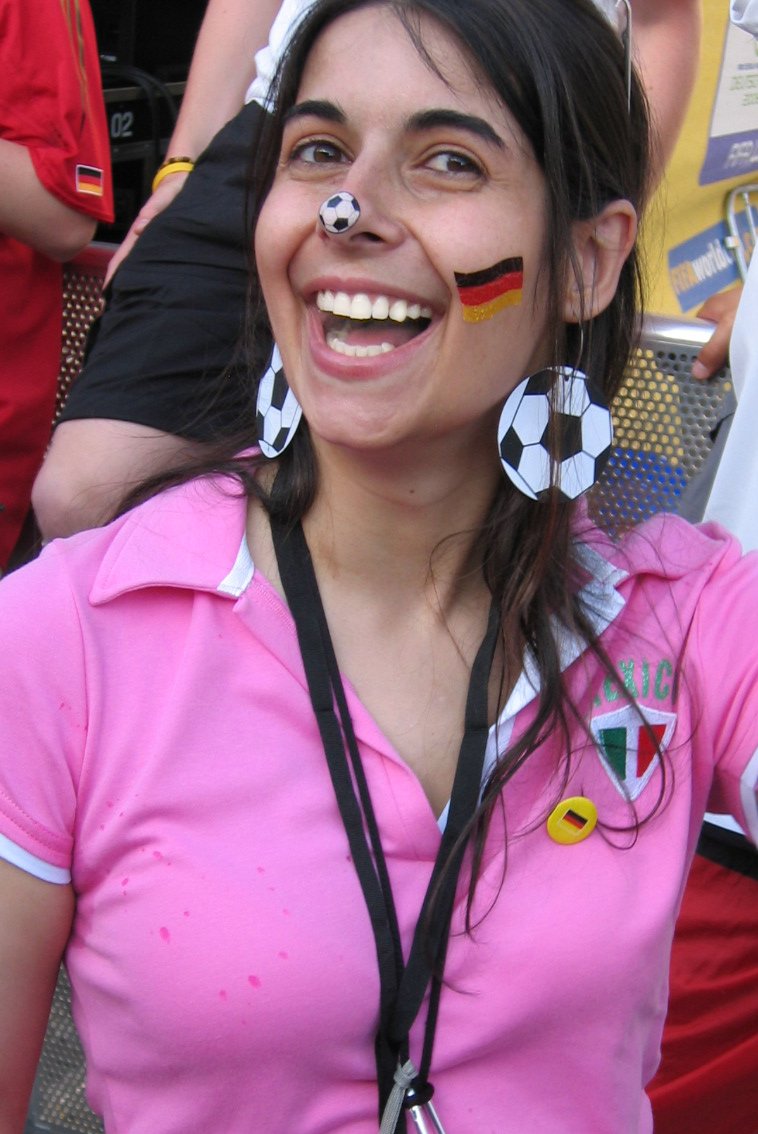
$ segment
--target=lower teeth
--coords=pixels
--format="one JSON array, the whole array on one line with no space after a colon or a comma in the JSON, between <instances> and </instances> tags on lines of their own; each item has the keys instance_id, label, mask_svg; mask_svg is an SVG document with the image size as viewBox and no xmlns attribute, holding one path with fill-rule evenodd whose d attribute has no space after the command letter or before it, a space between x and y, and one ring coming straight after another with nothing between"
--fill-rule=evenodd
<instances>
[{"instance_id":1,"label":"lower teeth","mask_svg":"<svg viewBox=\"0 0 758 1134\"><path fill-rule=\"evenodd\" d=\"M392 351L394 348L392 344L385 342L379 344L354 346L346 342L335 333L326 336L327 346L336 352L351 357L374 357Z\"/></svg>"}]
</instances>

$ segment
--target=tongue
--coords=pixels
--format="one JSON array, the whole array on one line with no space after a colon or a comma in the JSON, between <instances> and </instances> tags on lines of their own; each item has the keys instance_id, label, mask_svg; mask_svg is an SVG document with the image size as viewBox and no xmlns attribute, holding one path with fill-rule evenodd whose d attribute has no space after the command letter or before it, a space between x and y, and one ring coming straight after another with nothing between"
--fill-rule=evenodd
<instances>
[{"instance_id":1,"label":"tongue","mask_svg":"<svg viewBox=\"0 0 758 1134\"><path fill-rule=\"evenodd\" d=\"M387 343L394 347L402 346L420 333L421 328L417 322L407 321L401 324L390 321L369 321L363 322L341 319L327 325L326 332L335 331L343 341L352 346L372 346Z\"/></svg>"}]
</instances>

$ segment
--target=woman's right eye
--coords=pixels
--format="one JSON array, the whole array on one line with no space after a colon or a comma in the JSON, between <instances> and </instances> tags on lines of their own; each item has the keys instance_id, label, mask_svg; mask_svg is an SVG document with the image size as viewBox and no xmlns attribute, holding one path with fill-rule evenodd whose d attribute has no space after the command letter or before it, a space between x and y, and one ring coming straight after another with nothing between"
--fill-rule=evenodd
<instances>
[{"instance_id":1,"label":"woman's right eye","mask_svg":"<svg viewBox=\"0 0 758 1134\"><path fill-rule=\"evenodd\" d=\"M312 140L300 143L293 148L290 155L290 162L318 165L327 165L343 162L347 160L343 152L336 144L323 140Z\"/></svg>"}]
</instances>

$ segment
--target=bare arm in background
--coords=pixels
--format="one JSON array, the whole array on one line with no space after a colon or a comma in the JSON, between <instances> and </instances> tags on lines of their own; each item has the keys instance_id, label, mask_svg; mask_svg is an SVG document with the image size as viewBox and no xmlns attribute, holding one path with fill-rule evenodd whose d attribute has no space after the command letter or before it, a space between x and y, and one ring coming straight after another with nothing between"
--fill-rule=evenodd
<instances>
[{"instance_id":1,"label":"bare arm in background","mask_svg":"<svg viewBox=\"0 0 758 1134\"><path fill-rule=\"evenodd\" d=\"M684 120L697 75L702 24L701 0L631 0L633 19L632 32L633 54L646 90L658 136L658 177L662 175L672 153Z\"/></svg>"},{"instance_id":2,"label":"bare arm in background","mask_svg":"<svg viewBox=\"0 0 758 1134\"><path fill-rule=\"evenodd\" d=\"M31 1090L62 954L70 931L73 907L73 896L71 887L41 881L0 859L0 1034L0 1134L23 1134Z\"/></svg>"},{"instance_id":3,"label":"bare arm in background","mask_svg":"<svg viewBox=\"0 0 758 1134\"><path fill-rule=\"evenodd\" d=\"M66 205L46 189L38 179L29 151L25 146L5 139L0 139L0 232L26 244L55 261L65 261L72 258L91 240L96 228L96 220Z\"/></svg>"},{"instance_id":4,"label":"bare arm in background","mask_svg":"<svg viewBox=\"0 0 758 1134\"><path fill-rule=\"evenodd\" d=\"M742 283L731 288L712 295L695 314L699 318L715 324L715 330L710 340L701 350L692 366L692 377L703 380L711 377L727 364L732 331L743 289Z\"/></svg>"},{"instance_id":5,"label":"bare arm in background","mask_svg":"<svg viewBox=\"0 0 758 1134\"><path fill-rule=\"evenodd\" d=\"M194 51L186 87L176 125L167 149L168 156L185 156L195 160L215 135L241 109L246 91L255 73L254 54L267 43L269 30L280 5L280 0L209 0ZM150 221L177 196L189 174L179 172L168 175L142 207L109 267L107 279L111 277Z\"/></svg>"}]
</instances>

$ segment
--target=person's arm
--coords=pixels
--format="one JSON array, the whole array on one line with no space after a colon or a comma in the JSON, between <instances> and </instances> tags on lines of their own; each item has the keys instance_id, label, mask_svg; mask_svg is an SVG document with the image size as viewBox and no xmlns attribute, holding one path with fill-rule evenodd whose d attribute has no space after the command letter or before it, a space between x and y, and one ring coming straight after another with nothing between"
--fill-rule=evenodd
<instances>
[{"instance_id":1,"label":"person's arm","mask_svg":"<svg viewBox=\"0 0 758 1134\"><path fill-rule=\"evenodd\" d=\"M234 116L243 104L245 93L255 73L254 54L267 43L269 31L282 0L210 0L198 35L180 111L168 149L169 154L178 154L196 158L222 126Z\"/></svg>"},{"instance_id":2,"label":"person's arm","mask_svg":"<svg viewBox=\"0 0 758 1134\"><path fill-rule=\"evenodd\" d=\"M697 74L702 21L701 0L631 0L633 20L632 29L633 52L649 101L658 137L657 169L660 177L672 153L682 126Z\"/></svg>"},{"instance_id":3,"label":"person's arm","mask_svg":"<svg viewBox=\"0 0 758 1134\"><path fill-rule=\"evenodd\" d=\"M710 297L696 313L696 317L716 324L713 335L709 341L701 350L692 366L692 376L700 380L709 378L728 363L729 350L732 331L738 307L744 287L740 284L730 289L720 292Z\"/></svg>"},{"instance_id":4,"label":"person's arm","mask_svg":"<svg viewBox=\"0 0 758 1134\"><path fill-rule=\"evenodd\" d=\"M194 51L186 87L176 125L167 148L168 155L186 157L195 160L215 135L242 107L247 89L255 74L254 55L267 42L269 30L282 0L209 0ZM184 172L175 172L166 176L142 207L108 269L106 283L152 219L166 208L179 193L188 175Z\"/></svg>"},{"instance_id":5,"label":"person's arm","mask_svg":"<svg viewBox=\"0 0 758 1134\"><path fill-rule=\"evenodd\" d=\"M43 882L0 859L0 1134L23 1134L31 1091L62 954L70 932L73 908L72 887Z\"/></svg>"},{"instance_id":6,"label":"person's arm","mask_svg":"<svg viewBox=\"0 0 758 1134\"><path fill-rule=\"evenodd\" d=\"M97 223L95 219L66 205L46 189L38 179L29 151L25 146L0 138L0 232L16 239L57 261L66 261L76 255L93 237Z\"/></svg>"}]
</instances>

